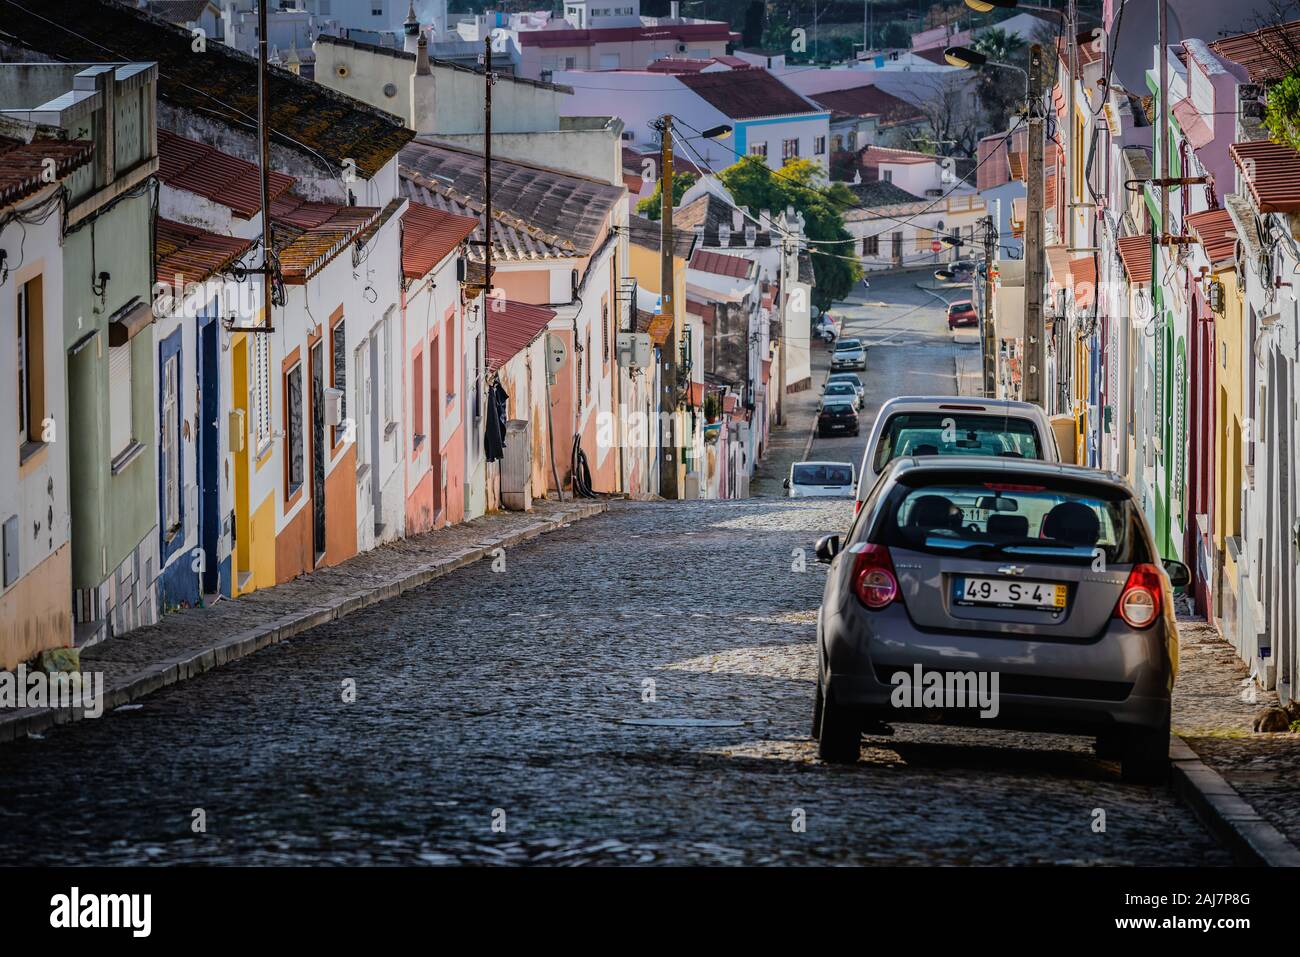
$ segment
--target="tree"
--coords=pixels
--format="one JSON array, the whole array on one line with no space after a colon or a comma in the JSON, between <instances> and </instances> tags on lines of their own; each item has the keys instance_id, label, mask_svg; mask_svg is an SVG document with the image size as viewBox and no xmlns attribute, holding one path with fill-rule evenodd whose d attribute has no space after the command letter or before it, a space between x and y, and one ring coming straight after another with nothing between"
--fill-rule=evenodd
<instances>
[{"instance_id":1,"label":"tree","mask_svg":"<svg viewBox=\"0 0 1300 957\"><path fill-rule=\"evenodd\" d=\"M967 85L969 78L964 71L952 71L948 73L915 74L913 88L906 97L924 116L928 129L908 133L912 147L949 156L969 156L974 153L983 128L979 109L970 105L970 92Z\"/></svg>"},{"instance_id":2,"label":"tree","mask_svg":"<svg viewBox=\"0 0 1300 957\"><path fill-rule=\"evenodd\" d=\"M1300 151L1300 73L1293 72L1269 87L1264 122L1270 133L1270 139L1274 142L1287 145Z\"/></svg>"},{"instance_id":3,"label":"tree","mask_svg":"<svg viewBox=\"0 0 1300 957\"><path fill-rule=\"evenodd\" d=\"M651 196L637 202L636 211L647 218L656 221L661 218L662 204L661 181L659 179ZM673 174L673 203L674 207L678 206L684 193L697 181L698 177L691 173L682 172Z\"/></svg>"},{"instance_id":4,"label":"tree","mask_svg":"<svg viewBox=\"0 0 1300 957\"><path fill-rule=\"evenodd\" d=\"M979 68L976 91L983 108L985 121L991 130L1001 130L1007 127L1009 118L1022 98L1023 91L1018 83L1020 75L1001 67L985 65ZM973 47L991 61L1019 66L1025 58L1025 44L1022 38L997 27L992 27L982 33L974 42ZM1017 81L1011 83L1013 75Z\"/></svg>"},{"instance_id":5,"label":"tree","mask_svg":"<svg viewBox=\"0 0 1300 957\"><path fill-rule=\"evenodd\" d=\"M757 157L745 157L720 173L719 177L740 206L748 207L754 213L765 209L775 212L792 207L803 216L805 237L814 242L810 247L816 281L812 291L812 303L822 312L847 296L862 274L861 266L853 255L853 241L844 224L843 211L857 204L854 195L843 183L827 183L820 165L808 159L790 161L781 171L772 171Z\"/></svg>"}]
</instances>

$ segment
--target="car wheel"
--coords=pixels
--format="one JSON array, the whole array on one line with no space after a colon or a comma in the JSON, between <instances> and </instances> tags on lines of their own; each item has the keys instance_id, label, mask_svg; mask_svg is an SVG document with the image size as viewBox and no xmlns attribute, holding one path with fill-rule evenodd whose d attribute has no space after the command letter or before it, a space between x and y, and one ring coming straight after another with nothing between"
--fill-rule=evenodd
<instances>
[{"instance_id":1,"label":"car wheel","mask_svg":"<svg viewBox=\"0 0 1300 957\"><path fill-rule=\"evenodd\" d=\"M1123 746L1122 735L1116 730L1099 733L1095 738L1095 753L1100 760L1121 760L1123 753Z\"/></svg>"},{"instance_id":2,"label":"car wheel","mask_svg":"<svg viewBox=\"0 0 1300 957\"><path fill-rule=\"evenodd\" d=\"M811 739L815 740L819 740L821 731L821 727L823 708L823 695L820 678L817 682L813 709Z\"/></svg>"},{"instance_id":3,"label":"car wheel","mask_svg":"<svg viewBox=\"0 0 1300 957\"><path fill-rule=\"evenodd\" d=\"M818 739L818 755L822 760L833 763L853 764L857 762L860 754L861 734L855 715L842 708L836 706L833 699L823 700Z\"/></svg>"},{"instance_id":4,"label":"car wheel","mask_svg":"<svg viewBox=\"0 0 1300 957\"><path fill-rule=\"evenodd\" d=\"M1168 717L1165 722L1156 728L1133 729L1125 734L1122 745L1121 766L1122 778L1128 782L1144 784L1161 784L1167 780L1169 773L1169 743L1170 731Z\"/></svg>"}]
</instances>

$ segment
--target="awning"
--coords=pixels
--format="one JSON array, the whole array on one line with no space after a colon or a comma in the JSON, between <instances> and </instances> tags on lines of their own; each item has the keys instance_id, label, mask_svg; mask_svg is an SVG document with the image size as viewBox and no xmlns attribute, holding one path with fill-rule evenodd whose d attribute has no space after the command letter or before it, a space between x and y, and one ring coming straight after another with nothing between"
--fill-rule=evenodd
<instances>
[{"instance_id":1,"label":"awning","mask_svg":"<svg viewBox=\"0 0 1300 957\"><path fill-rule=\"evenodd\" d=\"M137 299L120 310L109 322L109 345L115 347L124 345L154 321L154 314L150 305Z\"/></svg>"}]
</instances>

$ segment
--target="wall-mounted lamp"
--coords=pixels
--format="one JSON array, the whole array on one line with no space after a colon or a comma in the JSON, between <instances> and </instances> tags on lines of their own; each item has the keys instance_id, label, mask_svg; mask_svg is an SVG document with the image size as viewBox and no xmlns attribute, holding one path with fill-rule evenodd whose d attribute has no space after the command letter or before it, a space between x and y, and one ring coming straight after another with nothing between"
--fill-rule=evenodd
<instances>
[{"instance_id":1,"label":"wall-mounted lamp","mask_svg":"<svg viewBox=\"0 0 1300 957\"><path fill-rule=\"evenodd\" d=\"M106 288L112 276L106 271L101 271L97 277L97 282L93 281L91 286L93 294L99 297L103 301L106 297Z\"/></svg>"}]
</instances>

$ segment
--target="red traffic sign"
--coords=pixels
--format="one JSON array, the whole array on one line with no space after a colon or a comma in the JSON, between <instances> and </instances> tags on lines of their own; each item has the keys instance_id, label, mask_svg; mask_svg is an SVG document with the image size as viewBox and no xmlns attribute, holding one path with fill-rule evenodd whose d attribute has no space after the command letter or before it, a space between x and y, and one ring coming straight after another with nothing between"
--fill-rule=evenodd
<instances>
[{"instance_id":1,"label":"red traffic sign","mask_svg":"<svg viewBox=\"0 0 1300 957\"><path fill-rule=\"evenodd\" d=\"M938 253L938 252L942 251L943 245L939 239L933 239L930 244L932 252Z\"/></svg>"}]
</instances>

